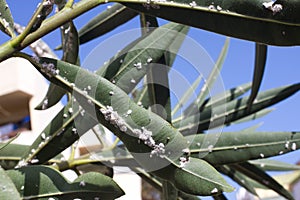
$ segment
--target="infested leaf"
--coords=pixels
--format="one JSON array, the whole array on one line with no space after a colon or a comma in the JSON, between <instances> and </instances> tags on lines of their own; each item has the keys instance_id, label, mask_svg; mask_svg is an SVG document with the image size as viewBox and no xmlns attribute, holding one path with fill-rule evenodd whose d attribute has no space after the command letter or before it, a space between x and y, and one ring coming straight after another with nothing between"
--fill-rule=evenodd
<instances>
[{"instance_id":1,"label":"infested leaf","mask_svg":"<svg viewBox=\"0 0 300 200\"><path fill-rule=\"evenodd\" d=\"M36 68L47 77L50 81L55 83L64 87L74 94L77 100L84 109L90 114L94 113L101 124L105 126L121 139L127 148L132 154L137 162L146 170L154 171L154 173L162 178L173 182L178 180L172 175L177 168L179 179L184 178L186 173L189 178L195 175L197 181L201 181L197 175L200 171L193 168L188 169L188 172L184 172L180 171L178 164L174 165L174 163L179 162L179 157L183 154L183 150L187 146L187 142L181 134L168 123L157 115L142 108L130 100L128 96L119 88L105 79L73 65L59 61L44 58L49 63L53 63L56 68L60 70L60 74L50 77L44 72L40 70L41 66L33 62ZM195 189L190 185L174 185L185 192L192 191L197 194L208 194L209 192L200 188ZM83 88L90 84L92 88L97 88L94 95L84 93ZM110 116L113 111L119 121L116 126L114 120ZM231 186L223 185L220 190L230 190ZM151 131L152 135L144 137L145 131ZM125 117L128 110L131 109L130 118ZM74 82L77 77L76 88L69 82ZM168 156L164 156L164 152L169 152ZM88 103L88 100L91 100L93 104ZM67 82L63 77L67 78ZM144 142L139 142L141 140Z\"/></svg>"},{"instance_id":2,"label":"infested leaf","mask_svg":"<svg viewBox=\"0 0 300 200\"><path fill-rule=\"evenodd\" d=\"M59 112L51 124L49 124L46 128L36 140L31 147L31 150L24 155L25 160L29 161L35 156L39 162L37 163L42 163L46 161L62 151L78 140L79 136L72 131L75 127L77 133L84 134L88 130L97 124L98 122L92 119L88 113L82 117L80 113L84 113L86 111L79 109L77 102L69 105ZM146 45L152 40L152 36L151 38L145 38L144 43L145 46L140 45L140 50L143 52L138 54L140 55L144 54L148 55ZM136 44L144 38L142 38L133 43L127 47L126 47L120 52L126 52ZM156 56L153 56L153 62L157 62L157 61L163 53L162 49ZM139 70L136 77L143 77L146 73L146 71ZM106 76L107 72L101 68L96 73ZM111 64L107 65L106 69L114 68L114 62ZM68 75L72 77L74 81L76 78L76 73L71 73ZM119 84L121 89L126 90L128 86ZM45 144L42 138L46 138L49 137L49 139ZM180 27L180 25L171 24L171 27ZM32 149L37 150L33 154L30 152ZM85 88L86 89L90 86L92 90L92 85L87 85ZM134 87L137 83L129 83ZM74 113L69 112L70 109L74 109ZM132 77L131 77L127 77L128 83ZM128 64L125 64L130 68L133 67ZM164 40L165 36L160 39ZM39 146L42 141L43 145ZM171 33L170 37L174 37ZM29 153L32 156L28 157ZM172 39L168 41L173 42ZM126 80L123 77L122 80ZM60 137L56 137L57 134ZM165 45L168 47L168 44ZM131 60L132 62L135 60ZM111 76L114 74L110 74Z\"/></svg>"},{"instance_id":3,"label":"infested leaf","mask_svg":"<svg viewBox=\"0 0 300 200\"><path fill-rule=\"evenodd\" d=\"M114 82L126 92L132 91L135 85L144 77L149 68L149 64L158 62L169 46L173 43L175 38L182 37L186 37L180 32L185 30L185 26L179 24L173 23L169 23L159 28L139 39L138 39L125 48L118 54L116 58L103 67L100 74L107 79Z\"/></svg>"},{"instance_id":4,"label":"infested leaf","mask_svg":"<svg viewBox=\"0 0 300 200\"><path fill-rule=\"evenodd\" d=\"M244 162L249 160L272 157L273 156L280 155L294 151L298 149L300 144L300 132L249 132L244 131L240 132L224 132L221 134L217 133L207 134L200 134L196 135L186 136L186 139L192 143L190 147L192 156L195 157L201 158L205 160L214 165L220 165L227 164ZM218 138L216 144L214 138Z\"/></svg>"},{"instance_id":5,"label":"infested leaf","mask_svg":"<svg viewBox=\"0 0 300 200\"><path fill-rule=\"evenodd\" d=\"M233 37L270 45L285 46L300 45L299 32L298 26L300 22L297 14L299 11L299 3L297 0L281 2L273 2L269 8L266 4L271 2L268 0L243 1L242 3L238 1L224 1L220 0L214 1L206 1L200 0L190 1L178 0L170 2L171 1L163 1L147 3L147 0L132 0L127 2L121 1L120 2L132 9L154 16L158 16L165 19L225 35ZM277 9L271 9L275 6Z\"/></svg>"},{"instance_id":6,"label":"infested leaf","mask_svg":"<svg viewBox=\"0 0 300 200\"><path fill-rule=\"evenodd\" d=\"M219 126L226 125L242 118L248 116L265 108L273 105L289 97L299 91L300 87L299 83L293 85L280 87L259 93L257 99L253 104L250 111L247 111L247 107L248 97L244 97L227 103L227 104L205 109L201 113L201 115L194 115L175 122L173 124L180 132L187 135L192 134L206 130L210 128L214 128Z\"/></svg>"},{"instance_id":7,"label":"infested leaf","mask_svg":"<svg viewBox=\"0 0 300 200\"><path fill-rule=\"evenodd\" d=\"M232 192L234 187L231 187L215 169L205 161L200 159L190 158L191 160L185 164L182 168L177 168L175 171L174 178L175 182L174 183L177 188L181 189L190 194L207 196L219 194L223 192ZM189 187L189 185L196 186L197 185L202 187ZM199 194L199 190L201 191Z\"/></svg>"}]
</instances>

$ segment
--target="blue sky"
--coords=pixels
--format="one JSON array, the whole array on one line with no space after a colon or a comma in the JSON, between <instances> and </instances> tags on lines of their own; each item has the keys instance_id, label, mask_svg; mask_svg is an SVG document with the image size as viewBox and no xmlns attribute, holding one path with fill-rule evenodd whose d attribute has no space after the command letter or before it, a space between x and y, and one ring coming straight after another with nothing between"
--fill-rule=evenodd
<instances>
[{"instance_id":1,"label":"blue sky","mask_svg":"<svg viewBox=\"0 0 300 200\"><path fill-rule=\"evenodd\" d=\"M300 47L277 47L269 46L268 56L266 70L262 84L261 90L266 90L271 88L299 82L300 72ZM222 70L221 75L225 88L228 89L251 81L254 62L254 43L237 39L231 39L229 51ZM298 93L287 100L274 106L277 109L263 118L248 123L235 126L228 129L234 131L263 122L265 123L257 130L266 131L299 131L300 94ZM206 50L213 60L216 60L221 49L224 43L225 37L214 33L192 28L188 35L195 40ZM35 0L25 2L13 1L8 2L16 22L25 25L29 20L39 1ZM102 41L106 39L111 35L107 34L102 37L81 46L80 53L81 60L85 59L93 48ZM79 29L90 19L102 10L106 8L105 4L80 17L75 20L75 25ZM60 31L56 31L42 38L53 48L60 44ZM139 23L137 17L130 22L111 32L112 34L139 27ZM298 152L294 152L286 155L275 158L292 163L294 163L300 160L300 156ZM1 33L0 42L2 43L9 38ZM163 20L159 22L165 23ZM230 199L234 198L230 195Z\"/></svg>"}]
</instances>

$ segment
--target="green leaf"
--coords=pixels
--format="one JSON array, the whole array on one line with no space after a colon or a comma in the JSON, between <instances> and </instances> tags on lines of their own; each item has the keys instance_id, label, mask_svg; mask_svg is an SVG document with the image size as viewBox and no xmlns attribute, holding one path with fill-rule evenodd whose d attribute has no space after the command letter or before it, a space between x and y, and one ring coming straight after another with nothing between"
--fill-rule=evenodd
<instances>
[{"instance_id":1,"label":"green leaf","mask_svg":"<svg viewBox=\"0 0 300 200\"><path fill-rule=\"evenodd\" d=\"M192 185L182 185L178 179L186 180L195 176L194 181L203 182L198 174L203 171L188 167L188 171L181 169L179 165L174 163L179 163L180 157L188 145L186 139L175 129L171 125L161 118L153 113L139 106L130 100L126 93L115 85L111 83L107 80L71 64L51 59L44 58L43 62L51 63L60 71L59 75L53 75L49 77L49 73L41 70L41 65L36 63L32 60L30 60L35 67L52 82L60 85L74 94L75 97L82 107L96 119L121 139L127 148L132 154L137 162L146 170L154 171L155 174L164 179L174 182L175 186L187 193L191 191L197 194L207 194L211 192L205 190L211 188L207 186L215 186L222 190L227 191L232 188L228 185L224 185L217 183L209 184L204 180L207 185L206 189L199 188L195 189ZM88 85L95 89L93 94L86 94L82 89ZM190 163L201 163L191 159ZM76 80L76 87L72 84ZM207 171L212 172L213 167ZM212 177L219 174L211 174ZM194 166L194 164L189 164L188 166ZM128 110L131 110L129 117ZM204 164L207 168L209 164Z\"/></svg>"},{"instance_id":2,"label":"green leaf","mask_svg":"<svg viewBox=\"0 0 300 200\"><path fill-rule=\"evenodd\" d=\"M178 0L170 2L171 1L161 1L148 3L147 0L128 0L127 2L121 1L123 4L132 9L169 20L195 27L225 35L232 37L253 41L264 44L283 46L300 45L299 30L295 27L299 26L300 21L298 17L299 7L299 2L296 0L284 2L273 2L271 6L266 4L271 2L268 0L243 1L243 2L233 0L231 1L225 1L221 0L211 1L198 0L192 1ZM273 6L277 7L279 10L275 10Z\"/></svg>"},{"instance_id":3,"label":"green leaf","mask_svg":"<svg viewBox=\"0 0 300 200\"><path fill-rule=\"evenodd\" d=\"M186 136L186 139L192 143L190 147L192 156L195 157L201 158L205 160L214 165L218 165L244 162L253 159L265 158L283 154L294 151L298 149L300 145L300 132L249 132L244 131L240 132L227 132L211 134L200 134L196 135ZM215 142L217 137L217 142Z\"/></svg>"},{"instance_id":4,"label":"green leaf","mask_svg":"<svg viewBox=\"0 0 300 200\"><path fill-rule=\"evenodd\" d=\"M2 145L5 147L0 150L0 163L1 167L7 170L8 169L12 169L16 167L18 163L22 158L25 152L31 153L31 149L30 146L26 145L16 144L4 144L0 143L1 147ZM50 158L54 157L53 159L48 158L48 159L44 161L50 164L60 162L62 157L64 157L60 154L54 154L57 156L53 156Z\"/></svg>"},{"instance_id":5,"label":"green leaf","mask_svg":"<svg viewBox=\"0 0 300 200\"><path fill-rule=\"evenodd\" d=\"M248 110L250 110L253 103L258 93L262 80L265 69L265 66L267 58L267 45L256 43L255 54L255 62L253 78L251 92L248 102Z\"/></svg>"},{"instance_id":6,"label":"green leaf","mask_svg":"<svg viewBox=\"0 0 300 200\"><path fill-rule=\"evenodd\" d=\"M228 51L229 45L229 38L226 38L226 40L221 51L217 61L216 61L215 65L212 70L208 78L205 82L205 83L201 89L200 93L197 98L196 101L196 106L199 108L204 103L205 99L209 93L211 89L221 70L225 59ZM195 110L197 110L196 108Z\"/></svg>"},{"instance_id":7,"label":"green leaf","mask_svg":"<svg viewBox=\"0 0 300 200\"><path fill-rule=\"evenodd\" d=\"M267 108L269 109L264 109L250 115L235 121L232 123L226 125L229 126L233 124L243 123L249 121L255 120L259 118L263 117L276 109L272 108L274 109Z\"/></svg>"},{"instance_id":8,"label":"green leaf","mask_svg":"<svg viewBox=\"0 0 300 200\"><path fill-rule=\"evenodd\" d=\"M57 104L65 94L67 92L64 89L52 83L50 83L50 84L47 91L46 95L42 101L34 108L37 110L44 110L49 108Z\"/></svg>"},{"instance_id":9,"label":"green leaf","mask_svg":"<svg viewBox=\"0 0 300 200\"><path fill-rule=\"evenodd\" d=\"M250 178L256 181L270 189L274 190L276 192L286 198L292 200L294 199L292 195L281 185L274 179L262 170L256 167L256 166L249 163L239 163L241 164L237 164L231 165L229 166L244 174Z\"/></svg>"},{"instance_id":10,"label":"green leaf","mask_svg":"<svg viewBox=\"0 0 300 200\"><path fill-rule=\"evenodd\" d=\"M174 176L174 183L177 188L182 190L190 194L207 196L219 194L223 192L232 192L234 188L232 188L214 168L209 164L205 161L200 159L190 158L190 161L185 164L182 168L178 167L175 171ZM195 186L202 186L200 187L190 187L190 185Z\"/></svg>"},{"instance_id":11,"label":"green leaf","mask_svg":"<svg viewBox=\"0 0 300 200\"><path fill-rule=\"evenodd\" d=\"M259 123L249 127L248 127L245 128L239 131L243 132L256 132L258 128L260 128L263 124L263 122L261 122Z\"/></svg>"},{"instance_id":12,"label":"green leaf","mask_svg":"<svg viewBox=\"0 0 300 200\"><path fill-rule=\"evenodd\" d=\"M248 91L249 91L251 87L251 83L248 83L244 84L234 88L232 88L221 93L211 97L207 99L206 100L203 105L203 108L200 108L201 111L208 108L213 108L236 99L244 94ZM196 112L193 110L196 104L190 104L184 111L184 116L186 116L191 113ZM177 121L181 119L179 118L175 120Z\"/></svg>"},{"instance_id":13,"label":"green leaf","mask_svg":"<svg viewBox=\"0 0 300 200\"><path fill-rule=\"evenodd\" d=\"M203 105L204 105L205 99L209 93L222 68L223 66L224 60L226 57L229 45L229 38L226 38L226 40L221 51L217 61L214 66L207 80L205 80L205 82L201 89L199 94L196 100L190 105L188 107L184 112L187 116L193 115L199 113L199 109L200 111ZM222 101L224 102L217 102L222 104L226 103L224 101L225 100L223 97L218 100L224 100Z\"/></svg>"},{"instance_id":14,"label":"green leaf","mask_svg":"<svg viewBox=\"0 0 300 200\"><path fill-rule=\"evenodd\" d=\"M182 133L188 135L197 133L208 129L209 128L214 128L219 126L226 125L247 116L251 114L259 111L265 108L273 105L289 97L299 91L300 87L299 82L297 84L276 88L266 91L260 92L252 106L250 111L247 112L247 107L248 97L243 98L226 103L228 104L217 106L218 107L204 109L201 113L201 115L195 115L185 118L181 121L174 122L173 125Z\"/></svg>"},{"instance_id":15,"label":"green leaf","mask_svg":"<svg viewBox=\"0 0 300 200\"><path fill-rule=\"evenodd\" d=\"M251 87L251 83L246 83L234 88L232 88L220 94L215 95L208 99L207 98L207 103L204 104L204 108L215 107L219 105L221 105L225 102L229 102L236 99L244 94L248 91L249 91Z\"/></svg>"},{"instance_id":16,"label":"green leaf","mask_svg":"<svg viewBox=\"0 0 300 200\"><path fill-rule=\"evenodd\" d=\"M202 78L203 77L199 76L198 77L191 86L184 94L180 99L179 101L173 109L172 112L172 116L174 116L180 108L181 107L186 103L196 89L199 85Z\"/></svg>"},{"instance_id":17,"label":"green leaf","mask_svg":"<svg viewBox=\"0 0 300 200\"><path fill-rule=\"evenodd\" d=\"M165 25L158 28L150 33L139 39L135 41L125 48L117 55L115 59L107 64L108 67L104 66L100 73L96 73L115 83L116 81L116 85L123 89L127 93L133 89L136 85L145 75L150 66L149 64L158 62L161 58L167 49L181 33L181 31L185 31L185 27L186 26L174 23L170 23Z\"/></svg>"},{"instance_id":18,"label":"green leaf","mask_svg":"<svg viewBox=\"0 0 300 200\"><path fill-rule=\"evenodd\" d=\"M178 34L174 40L167 49L164 54L166 63L167 66L172 67L173 64L177 55L176 53L178 52L182 44L189 29L190 28L186 26L179 32L182 34ZM142 89L141 90L137 92L135 99L134 97L135 102L140 102L143 106L144 108L148 108L150 104L149 99L148 92L148 88L147 84L144 84Z\"/></svg>"},{"instance_id":19,"label":"green leaf","mask_svg":"<svg viewBox=\"0 0 300 200\"><path fill-rule=\"evenodd\" d=\"M300 166L298 165L291 164L283 162L276 160L265 159L261 159L259 160L253 160L249 161L249 163L254 165L262 169L262 170L269 171L287 171L296 170L300 170Z\"/></svg>"},{"instance_id":20,"label":"green leaf","mask_svg":"<svg viewBox=\"0 0 300 200\"><path fill-rule=\"evenodd\" d=\"M138 13L120 4L116 3L102 12L91 20L79 30L79 34L80 44L83 44L92 40L116 28L125 23L133 18L138 15Z\"/></svg>"},{"instance_id":21,"label":"green leaf","mask_svg":"<svg viewBox=\"0 0 300 200\"><path fill-rule=\"evenodd\" d=\"M122 190L110 177L102 175L103 174L93 172L87 173L78 177L73 183L69 183L63 176L60 172L50 167L42 166L27 166L29 167L24 167L13 170L9 170L5 173L11 178L14 183L20 194L24 198L44 198L55 197L59 199L84 198L93 199L96 197L109 200L118 198L124 194Z\"/></svg>"},{"instance_id":22,"label":"green leaf","mask_svg":"<svg viewBox=\"0 0 300 200\"><path fill-rule=\"evenodd\" d=\"M146 82L148 90L148 94L151 110L154 113L165 119L169 122L171 122L171 110L170 99L169 80L168 76L169 68L167 65L166 67L165 52L156 63L149 63L150 67L147 73L147 82ZM158 26L158 22L156 18L148 15L141 14L141 22L144 27L142 27L145 32L144 34L151 31L155 30ZM167 192L173 186L169 185L167 190L162 193ZM147 27L147 23L149 23L151 27ZM162 106L163 109L157 106ZM177 198L177 193L175 197L172 198ZM144 21L142 20L144 16Z\"/></svg>"},{"instance_id":23,"label":"green leaf","mask_svg":"<svg viewBox=\"0 0 300 200\"><path fill-rule=\"evenodd\" d=\"M230 178L241 186L243 187L248 191L256 196L258 196L257 195L255 188L255 184L254 186L250 180L249 182L249 178L243 174L242 174L236 170L227 165L222 165L217 168L218 170L219 171Z\"/></svg>"},{"instance_id":24,"label":"green leaf","mask_svg":"<svg viewBox=\"0 0 300 200\"><path fill-rule=\"evenodd\" d=\"M21 198L18 192L18 191L10 178L6 175L5 170L2 169L2 167L0 167L0 181L1 179L0 186L1 190L0 191L0 199L21 200Z\"/></svg>"},{"instance_id":25,"label":"green leaf","mask_svg":"<svg viewBox=\"0 0 300 200\"><path fill-rule=\"evenodd\" d=\"M0 14L1 12L0 19L0 30L5 33L12 37L16 36L15 35L14 30L14 21L12 16L11 13L10 9L6 1L7 0L0 0Z\"/></svg>"},{"instance_id":26,"label":"green leaf","mask_svg":"<svg viewBox=\"0 0 300 200\"><path fill-rule=\"evenodd\" d=\"M158 63L152 63L147 75L147 81L148 95L150 103L151 111L155 113L165 119L169 122L171 121L171 113L170 96L169 83L168 72L168 68L165 64L165 58L164 55Z\"/></svg>"},{"instance_id":27,"label":"green leaf","mask_svg":"<svg viewBox=\"0 0 300 200\"><path fill-rule=\"evenodd\" d=\"M143 180L147 181L147 183L151 184L154 188L161 192L162 192L162 185L161 180L158 180L158 178L154 176L153 176L149 173L146 172L140 168L135 168L133 169ZM179 190L178 193L178 200L199 200L200 198L194 195L191 195L183 192Z\"/></svg>"},{"instance_id":28,"label":"green leaf","mask_svg":"<svg viewBox=\"0 0 300 200\"><path fill-rule=\"evenodd\" d=\"M72 64L76 64L78 60L79 48L79 38L77 30L73 22L74 21L71 21L61 27L62 43L63 43L62 47L63 51L63 55L62 60L68 62Z\"/></svg>"}]
</instances>

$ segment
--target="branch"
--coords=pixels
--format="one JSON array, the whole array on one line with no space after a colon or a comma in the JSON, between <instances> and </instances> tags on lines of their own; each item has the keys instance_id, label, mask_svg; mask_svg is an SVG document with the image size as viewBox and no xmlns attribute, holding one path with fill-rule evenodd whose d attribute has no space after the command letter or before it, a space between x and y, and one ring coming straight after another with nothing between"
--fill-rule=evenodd
<instances>
[{"instance_id":1,"label":"branch","mask_svg":"<svg viewBox=\"0 0 300 200\"><path fill-rule=\"evenodd\" d=\"M73 19L101 4L106 3L105 0L82 0L71 7L67 7L53 16L46 20L44 22L36 31L26 36L21 44L17 46L13 45L13 40L10 40L0 46L0 62L12 56L12 54L18 51L23 49L42 37L47 34L64 24L72 19Z\"/></svg>"}]
</instances>

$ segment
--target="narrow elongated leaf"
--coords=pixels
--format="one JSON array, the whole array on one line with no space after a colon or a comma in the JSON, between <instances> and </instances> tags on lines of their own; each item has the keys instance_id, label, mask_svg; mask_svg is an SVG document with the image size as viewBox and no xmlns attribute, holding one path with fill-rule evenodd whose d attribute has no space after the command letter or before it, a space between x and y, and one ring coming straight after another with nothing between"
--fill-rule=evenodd
<instances>
[{"instance_id":1,"label":"narrow elongated leaf","mask_svg":"<svg viewBox=\"0 0 300 200\"><path fill-rule=\"evenodd\" d=\"M175 183L174 183L178 189L188 188L184 190L190 194L194 194L197 195L199 190L202 190L202 195L207 196L219 194L223 192L229 192L233 191L233 188L227 184L223 178L213 167L203 160L200 159L190 158L191 160L185 164L183 168L177 168L174 175ZM200 186L202 187L188 187L188 185Z\"/></svg>"},{"instance_id":2,"label":"narrow elongated leaf","mask_svg":"<svg viewBox=\"0 0 300 200\"><path fill-rule=\"evenodd\" d=\"M250 110L255 99L258 93L262 80L265 69L265 66L267 58L267 45L256 43L255 54L255 62L253 78L251 92L248 102L248 110Z\"/></svg>"},{"instance_id":3,"label":"narrow elongated leaf","mask_svg":"<svg viewBox=\"0 0 300 200\"><path fill-rule=\"evenodd\" d=\"M248 132L242 131L244 132L223 132L221 135L215 134L210 135L210 136L203 134L187 136L186 139L191 142L190 148L193 157L199 157L205 160L214 165L217 165L244 162L253 159L265 158L283 154L294 151L298 149L300 144L300 132ZM214 138L219 137L215 145L211 143L216 140L210 140L209 137ZM206 147L201 149L201 146Z\"/></svg>"},{"instance_id":4,"label":"narrow elongated leaf","mask_svg":"<svg viewBox=\"0 0 300 200\"><path fill-rule=\"evenodd\" d=\"M160 180L157 179L159 178L150 175L150 174L139 168L134 168L133 170L144 180L146 181L159 191L162 192L162 184ZM185 193L181 191L178 191L178 199L181 200L200 200L200 198L194 195L192 195Z\"/></svg>"},{"instance_id":5,"label":"narrow elongated leaf","mask_svg":"<svg viewBox=\"0 0 300 200\"><path fill-rule=\"evenodd\" d=\"M215 65L210 74L208 78L205 82L205 83L201 89L201 90L196 100L196 105L198 108L201 107L205 100L205 99L207 96L217 78L218 77L223 65L224 61L226 57L229 45L229 38L226 38L226 40L221 51L217 61L216 61ZM197 110L196 108L195 110Z\"/></svg>"},{"instance_id":6,"label":"narrow elongated leaf","mask_svg":"<svg viewBox=\"0 0 300 200\"><path fill-rule=\"evenodd\" d=\"M188 100L192 94L196 89L199 85L202 78L200 75L194 82L191 86L182 97L173 109L172 112L172 117L177 112L179 108L183 106Z\"/></svg>"},{"instance_id":7,"label":"narrow elongated leaf","mask_svg":"<svg viewBox=\"0 0 300 200\"><path fill-rule=\"evenodd\" d=\"M299 82L297 84L276 88L266 91L259 93L257 100L253 104L250 111L247 112L247 107L248 97L246 97L236 100L230 102L225 105L218 106L213 108L204 109L200 116L196 115L189 117L185 118L179 122L173 123L174 127L178 128L178 130L184 134L194 134L208 129L231 123L235 121L265 108L273 105L289 97L299 91L300 87ZM227 109L224 112L224 106Z\"/></svg>"},{"instance_id":8,"label":"narrow elongated leaf","mask_svg":"<svg viewBox=\"0 0 300 200\"><path fill-rule=\"evenodd\" d=\"M243 129L239 131L246 132L257 132L257 129L261 127L263 124L263 122L261 122L259 123L254 125Z\"/></svg>"},{"instance_id":9,"label":"narrow elongated leaf","mask_svg":"<svg viewBox=\"0 0 300 200\"><path fill-rule=\"evenodd\" d=\"M52 83L50 83L50 84L47 91L46 95L42 101L34 108L37 110L44 110L49 108L57 104L65 94L66 92L63 88L59 87Z\"/></svg>"},{"instance_id":10,"label":"narrow elongated leaf","mask_svg":"<svg viewBox=\"0 0 300 200\"><path fill-rule=\"evenodd\" d=\"M199 113L199 111L203 105L204 101L205 103L205 98L207 98L207 96L218 76L222 68L225 57L226 57L229 45L229 38L226 38L226 40L221 51L217 61L214 66L207 80L205 80L205 82L201 89L199 94L197 98L185 111L185 115L190 116ZM223 102L219 102L223 104L225 103ZM223 98L220 99L224 100Z\"/></svg>"},{"instance_id":11,"label":"narrow elongated leaf","mask_svg":"<svg viewBox=\"0 0 300 200\"><path fill-rule=\"evenodd\" d=\"M246 83L239 86L226 91L225 92L212 97L208 99L207 98L207 103L205 103L204 108L214 107L223 104L224 102L228 102L236 99L244 94L249 91L251 87L251 83Z\"/></svg>"},{"instance_id":12,"label":"narrow elongated leaf","mask_svg":"<svg viewBox=\"0 0 300 200\"><path fill-rule=\"evenodd\" d=\"M0 14L1 12L0 19L0 30L5 33L12 37L15 36L14 29L14 21L12 16L11 13L10 9L6 1L7 0L1 0L0 3Z\"/></svg>"},{"instance_id":13,"label":"narrow elongated leaf","mask_svg":"<svg viewBox=\"0 0 300 200\"><path fill-rule=\"evenodd\" d=\"M299 2L296 0L285 2L271 2L268 0L264 0L246 1L242 3L235 1L224 1L220 0L214 1L209 1L197 0L188 2L183 0L151 2L150 4L147 0L131 0L123 3L130 8L169 20L210 31L237 38L253 41L264 44L283 46L294 45L300 45L299 32L299 28L300 21L297 14L299 11Z\"/></svg>"},{"instance_id":14,"label":"narrow elongated leaf","mask_svg":"<svg viewBox=\"0 0 300 200\"><path fill-rule=\"evenodd\" d=\"M244 84L226 91L220 94L218 94L207 99L206 100L203 105L203 108L200 108L200 112L201 111L206 108L212 108L221 105L225 104L224 103L232 101L246 93L246 92L250 90L251 86L251 83L247 83L245 84ZM194 104L190 104L184 111L184 116L187 116L191 113L195 112L193 110L195 106ZM180 119L176 119L177 122Z\"/></svg>"},{"instance_id":15,"label":"narrow elongated leaf","mask_svg":"<svg viewBox=\"0 0 300 200\"><path fill-rule=\"evenodd\" d=\"M0 167L0 189L1 187L0 194L0 199L2 199L21 200L21 198L18 191L10 178L6 175L5 170L2 169L2 167Z\"/></svg>"},{"instance_id":16,"label":"narrow elongated leaf","mask_svg":"<svg viewBox=\"0 0 300 200\"><path fill-rule=\"evenodd\" d=\"M265 159L261 159L259 160L253 160L249 161L249 163L254 165L266 171L287 171L296 170L300 170L300 166L298 165L291 164L283 162L277 160Z\"/></svg>"},{"instance_id":17,"label":"narrow elongated leaf","mask_svg":"<svg viewBox=\"0 0 300 200\"><path fill-rule=\"evenodd\" d=\"M167 49L164 54L167 66L172 67L173 64L177 55L176 53L178 52L182 44L189 29L190 28L186 26L179 32L182 34L178 34L174 40ZM144 106L142 107L148 108L150 104L149 99L148 92L148 88L147 84L144 84L143 87L140 92L136 95L135 102L139 102Z\"/></svg>"},{"instance_id":18,"label":"narrow elongated leaf","mask_svg":"<svg viewBox=\"0 0 300 200\"><path fill-rule=\"evenodd\" d=\"M103 67L104 71L102 74L102 76L111 81L116 82L116 85L122 88L126 92L132 91L132 90L136 84L132 83L138 83L144 76L146 72L149 68L149 63L154 63L159 61L166 50L173 42L175 38L177 38L180 33L186 26L174 23L170 23L158 28L150 33L144 36L142 40L140 38L132 43L134 46L130 45L123 50L115 60L107 64L110 67ZM125 52L123 51L128 50Z\"/></svg>"},{"instance_id":19,"label":"narrow elongated leaf","mask_svg":"<svg viewBox=\"0 0 300 200\"><path fill-rule=\"evenodd\" d=\"M72 64L76 64L78 60L79 48L79 38L77 30L73 22L71 21L61 27L62 43L63 43L62 47L63 51L63 55L62 60L68 62Z\"/></svg>"},{"instance_id":20,"label":"narrow elongated leaf","mask_svg":"<svg viewBox=\"0 0 300 200\"><path fill-rule=\"evenodd\" d=\"M230 167L231 167L242 173L246 175L252 179L267 187L268 188L273 190L284 197L290 200L292 200L294 199L292 195L287 190L286 191L282 185L281 185L274 179L262 170L256 167L256 166L249 163L242 163L238 164L230 165Z\"/></svg>"},{"instance_id":21,"label":"narrow elongated leaf","mask_svg":"<svg viewBox=\"0 0 300 200\"><path fill-rule=\"evenodd\" d=\"M92 40L112 30L125 23L133 18L138 15L138 12L136 12L130 9L123 5L117 3L109 7L91 20L79 30L79 34L80 44L83 44Z\"/></svg>"},{"instance_id":22,"label":"narrow elongated leaf","mask_svg":"<svg viewBox=\"0 0 300 200\"><path fill-rule=\"evenodd\" d=\"M168 67L165 66L165 57L161 57L163 58L158 62L160 63L151 64L151 67L147 75L147 84L149 100L150 100L151 111L157 114L168 121L169 122L171 122L171 115L170 94L169 86L168 71Z\"/></svg>"},{"instance_id":23,"label":"narrow elongated leaf","mask_svg":"<svg viewBox=\"0 0 300 200\"><path fill-rule=\"evenodd\" d=\"M122 190L110 177L102 175L103 174L93 172L87 173L78 177L73 183L69 183L63 176L60 172L50 167L42 166L30 166L28 167L24 167L13 170L9 170L5 173L11 178L14 183L20 194L24 198L30 198L34 199L55 197L59 199L71 199L80 198L93 199L97 197L101 199L111 200L120 197L125 193Z\"/></svg>"},{"instance_id":24,"label":"narrow elongated leaf","mask_svg":"<svg viewBox=\"0 0 300 200\"><path fill-rule=\"evenodd\" d=\"M268 114L274 110L275 109L271 109L267 108L269 109L264 109L252 114L248 116L235 121L232 123L226 125L228 126L234 124L243 123L249 121L255 120L264 116Z\"/></svg>"},{"instance_id":25,"label":"narrow elongated leaf","mask_svg":"<svg viewBox=\"0 0 300 200\"><path fill-rule=\"evenodd\" d=\"M241 186L245 188L248 191L253 194L257 196L256 189L255 191L255 186L247 179L250 179L243 174L227 165L222 165L217 168L220 172L228 176L229 177Z\"/></svg>"},{"instance_id":26,"label":"narrow elongated leaf","mask_svg":"<svg viewBox=\"0 0 300 200\"><path fill-rule=\"evenodd\" d=\"M31 60L33 65L52 82L60 85L74 94L77 100L83 108L95 118L122 140L126 147L132 154L138 163L146 170L154 171L153 173L161 178L166 179L174 183L175 187L182 190L187 193L191 192L198 195L207 195L217 190L220 191L231 191L232 187L227 184L216 170L206 162L195 159L190 159L187 163L188 169L181 168L180 157L185 151L188 145L186 139L175 129L163 119L151 112L142 108L130 100L126 93L115 85L103 78L73 65L60 61L44 58L43 62L51 63L61 72L58 74L52 74L49 78L49 72L43 72L41 68L42 66ZM205 183L206 187L196 188L191 185L182 184L181 180L185 181L191 178L197 183ZM96 90L94 94L86 94L82 89L88 85ZM200 169L204 169L209 172L209 179L202 180L205 172ZM205 165L199 169L194 168L199 164ZM77 78L76 87L72 84ZM130 117L128 117L128 110L130 110Z\"/></svg>"}]
</instances>

